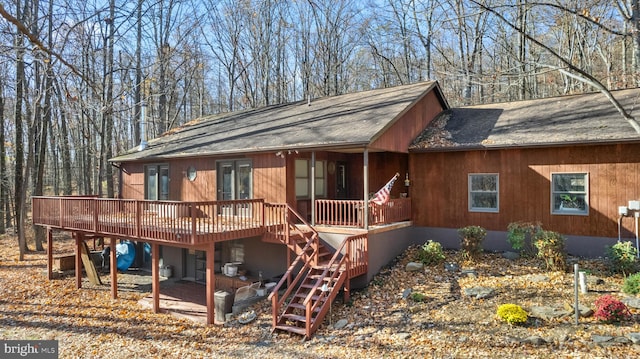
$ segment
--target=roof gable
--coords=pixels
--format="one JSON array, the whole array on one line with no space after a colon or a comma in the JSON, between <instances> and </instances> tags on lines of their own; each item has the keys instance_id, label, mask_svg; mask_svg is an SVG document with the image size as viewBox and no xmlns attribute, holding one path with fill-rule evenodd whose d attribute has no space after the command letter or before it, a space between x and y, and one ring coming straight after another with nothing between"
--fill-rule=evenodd
<instances>
[{"instance_id":1,"label":"roof gable","mask_svg":"<svg viewBox=\"0 0 640 359\"><path fill-rule=\"evenodd\" d=\"M323 98L313 100L309 103L305 101L210 116L194 120L149 142L145 150L131 149L126 153L110 160L118 162L158 158L172 158L222 154L258 152L278 150L312 148L316 149L364 146L376 138L410 107L435 88L444 108L448 108L436 82L422 82L414 84Z\"/></svg>"},{"instance_id":2,"label":"roof gable","mask_svg":"<svg viewBox=\"0 0 640 359\"><path fill-rule=\"evenodd\" d=\"M457 150L471 148L492 148L538 146L636 141L640 140L640 136L615 108L602 93L591 93L589 94L565 96L544 99L454 108L442 112L414 141L411 146L411 151L428 150ZM638 115L637 107L640 103L640 89L612 91L614 96L631 115Z\"/></svg>"}]
</instances>

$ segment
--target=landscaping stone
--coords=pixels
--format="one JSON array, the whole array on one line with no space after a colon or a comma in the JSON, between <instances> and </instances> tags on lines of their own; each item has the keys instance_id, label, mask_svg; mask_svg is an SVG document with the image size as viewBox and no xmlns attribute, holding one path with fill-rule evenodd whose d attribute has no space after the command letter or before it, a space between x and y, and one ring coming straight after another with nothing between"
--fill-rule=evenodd
<instances>
[{"instance_id":1,"label":"landscaping stone","mask_svg":"<svg viewBox=\"0 0 640 359\"><path fill-rule=\"evenodd\" d=\"M531 316L542 319L546 321L559 318L566 316L570 316L573 312L565 309L547 306L532 306L529 310Z\"/></svg>"},{"instance_id":2,"label":"landscaping stone","mask_svg":"<svg viewBox=\"0 0 640 359\"><path fill-rule=\"evenodd\" d=\"M495 290L491 288L483 287L473 287L471 288L465 288L464 290L464 294L469 297L474 297L477 299L484 299L492 297L495 293Z\"/></svg>"},{"instance_id":3,"label":"landscaping stone","mask_svg":"<svg viewBox=\"0 0 640 359\"><path fill-rule=\"evenodd\" d=\"M532 336L522 340L521 343L526 344L539 345L543 345L547 343L544 339L538 336Z\"/></svg>"},{"instance_id":4,"label":"landscaping stone","mask_svg":"<svg viewBox=\"0 0 640 359\"><path fill-rule=\"evenodd\" d=\"M598 344L609 343L607 342L612 342L614 338L613 336L591 335L593 336L591 337L594 343Z\"/></svg>"},{"instance_id":5,"label":"landscaping stone","mask_svg":"<svg viewBox=\"0 0 640 359\"><path fill-rule=\"evenodd\" d=\"M478 276L477 271L474 269L463 269L462 271L461 269L461 274L462 274L468 277L473 278L477 278Z\"/></svg>"},{"instance_id":6,"label":"landscaping stone","mask_svg":"<svg viewBox=\"0 0 640 359\"><path fill-rule=\"evenodd\" d=\"M455 272L459 270L459 266L455 263L445 263L444 266L445 270L451 272Z\"/></svg>"},{"instance_id":7,"label":"landscaping stone","mask_svg":"<svg viewBox=\"0 0 640 359\"><path fill-rule=\"evenodd\" d=\"M424 267L423 263L415 262L408 262L405 268L406 271L412 272L421 270Z\"/></svg>"},{"instance_id":8,"label":"landscaping stone","mask_svg":"<svg viewBox=\"0 0 640 359\"><path fill-rule=\"evenodd\" d=\"M396 337L401 340L407 340L411 338L411 333L401 332L396 334Z\"/></svg>"},{"instance_id":9,"label":"landscaping stone","mask_svg":"<svg viewBox=\"0 0 640 359\"><path fill-rule=\"evenodd\" d=\"M626 297L621 300L626 306L637 309L640 309L640 298L632 297Z\"/></svg>"},{"instance_id":10,"label":"landscaping stone","mask_svg":"<svg viewBox=\"0 0 640 359\"><path fill-rule=\"evenodd\" d=\"M527 276L529 281L536 283L548 282L549 281L549 277L545 275L539 274L535 274Z\"/></svg>"},{"instance_id":11,"label":"landscaping stone","mask_svg":"<svg viewBox=\"0 0 640 359\"><path fill-rule=\"evenodd\" d=\"M628 337L630 341L634 344L640 344L640 333L629 333L627 337Z\"/></svg>"},{"instance_id":12,"label":"landscaping stone","mask_svg":"<svg viewBox=\"0 0 640 359\"><path fill-rule=\"evenodd\" d=\"M579 312L579 316L584 318L592 316L595 312L590 308L581 304L579 304L578 308ZM568 311L572 313L575 313L575 308L574 303L570 303L566 302L563 307Z\"/></svg>"},{"instance_id":13,"label":"landscaping stone","mask_svg":"<svg viewBox=\"0 0 640 359\"><path fill-rule=\"evenodd\" d=\"M410 288L408 288L403 291L402 296L403 299L407 299L411 294L412 293L412 289Z\"/></svg>"},{"instance_id":14,"label":"landscaping stone","mask_svg":"<svg viewBox=\"0 0 640 359\"><path fill-rule=\"evenodd\" d=\"M334 329L341 329L345 327L348 323L349 322L345 319L340 319L333 325Z\"/></svg>"}]
</instances>

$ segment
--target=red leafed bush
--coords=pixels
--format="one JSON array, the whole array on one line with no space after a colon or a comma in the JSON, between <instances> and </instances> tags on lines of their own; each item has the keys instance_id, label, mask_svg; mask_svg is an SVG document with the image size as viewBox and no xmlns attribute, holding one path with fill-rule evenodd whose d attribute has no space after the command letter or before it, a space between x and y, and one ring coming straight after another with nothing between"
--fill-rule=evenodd
<instances>
[{"instance_id":1,"label":"red leafed bush","mask_svg":"<svg viewBox=\"0 0 640 359\"><path fill-rule=\"evenodd\" d=\"M615 297L611 295L603 295L594 302L596 309L594 316L601 321L611 323L615 323L630 319L631 318L631 314L627 306Z\"/></svg>"}]
</instances>

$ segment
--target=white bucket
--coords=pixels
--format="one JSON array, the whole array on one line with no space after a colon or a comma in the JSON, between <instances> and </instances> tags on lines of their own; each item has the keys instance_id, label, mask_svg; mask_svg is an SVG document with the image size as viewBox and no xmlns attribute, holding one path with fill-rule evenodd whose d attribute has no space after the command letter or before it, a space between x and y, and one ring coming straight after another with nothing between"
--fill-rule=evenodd
<instances>
[{"instance_id":1,"label":"white bucket","mask_svg":"<svg viewBox=\"0 0 640 359\"><path fill-rule=\"evenodd\" d=\"M226 263L224 267L224 274L228 276L232 277L237 275L238 267L236 264L232 263Z\"/></svg>"}]
</instances>

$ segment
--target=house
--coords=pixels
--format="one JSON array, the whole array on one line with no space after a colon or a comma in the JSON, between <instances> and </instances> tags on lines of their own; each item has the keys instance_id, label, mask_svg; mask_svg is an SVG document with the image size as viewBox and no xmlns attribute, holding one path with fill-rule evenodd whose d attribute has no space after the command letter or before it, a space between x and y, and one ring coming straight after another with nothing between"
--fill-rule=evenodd
<instances>
[{"instance_id":1,"label":"house","mask_svg":"<svg viewBox=\"0 0 640 359\"><path fill-rule=\"evenodd\" d=\"M634 219L621 216L619 207L639 197L640 137L600 93L450 109L436 81L413 84L199 118L112 159L121 176L118 200L89 197L33 197L34 223L46 226L51 250L53 230L73 231L77 241L76 270L77 286L81 287L80 256L82 242L94 235L109 238L112 251L118 238L151 244L153 310L159 311L159 265L171 265L175 277L202 283L207 296L207 323L214 323L214 292L218 289L233 291L256 282L261 277L278 283L270 297L273 308L273 328L310 336L322 322L331 302L340 292L347 298L352 287L364 286L385 265L409 245L435 239L452 248L458 247L457 228L478 224L489 231L485 249L507 250L506 225L516 221L535 221L568 237L569 253L589 256L602 254L605 245L634 235ZM633 111L640 94L636 88L613 93L628 111ZM379 205L368 200L393 177L389 201ZM112 296L117 297L117 276L112 255Z\"/></svg>"},{"instance_id":2,"label":"house","mask_svg":"<svg viewBox=\"0 0 640 359\"><path fill-rule=\"evenodd\" d=\"M469 225L480 225L489 231L484 248L500 250L510 249L506 240L506 231L509 223L519 221L539 222L546 229L562 233L567 239L567 249L570 254L591 257L603 255L606 245L611 245L620 238L634 241L637 235L635 218L621 216L618 208L640 198L640 136L602 93L447 109L442 112L410 146L409 168L415 188L421 188L421 194L412 193L412 220L416 235L441 240L446 247L457 247L456 229ZM613 91L614 96L632 116L638 116L640 89Z\"/></svg>"},{"instance_id":3,"label":"house","mask_svg":"<svg viewBox=\"0 0 640 359\"><path fill-rule=\"evenodd\" d=\"M199 118L110 160L120 169L120 199L102 199L91 197L38 197L33 199L34 223L48 227L49 239L53 230L72 231L78 240L77 259L81 251L81 243L92 235L111 238L112 252L117 239L128 239L151 244L154 310L159 311L158 266L171 265L176 277L203 283L207 294L208 322L214 323L214 291L221 288L232 291L263 278L279 281L271 296L274 309L274 327L310 336L328 312L329 304L341 290L347 298L352 286L363 286L387 263L414 241L411 232L411 182L408 151L410 143L439 113L449 108L436 81L413 84ZM390 200L380 205L368 201L371 196L392 178L398 179L390 191ZM112 264L112 295L117 297L117 275ZM77 270L77 287L81 286L81 273ZM225 275L239 272L243 277Z\"/></svg>"}]
</instances>

